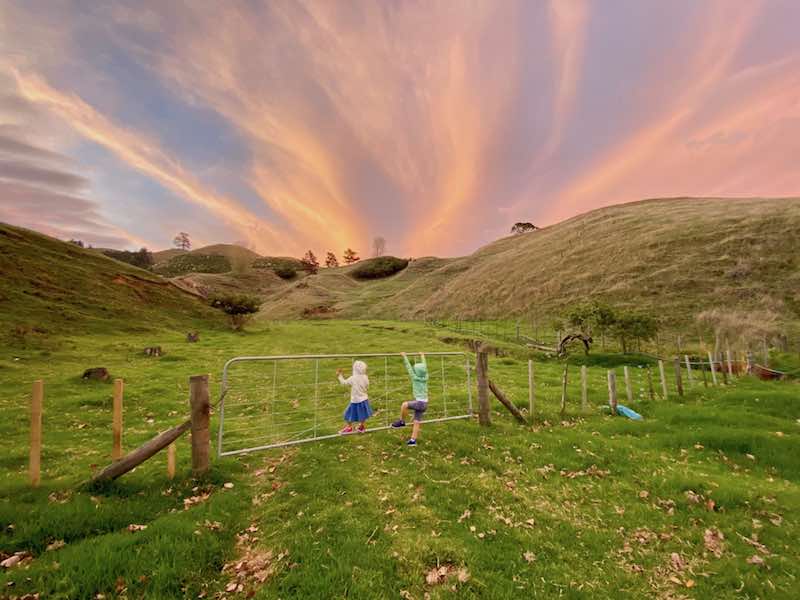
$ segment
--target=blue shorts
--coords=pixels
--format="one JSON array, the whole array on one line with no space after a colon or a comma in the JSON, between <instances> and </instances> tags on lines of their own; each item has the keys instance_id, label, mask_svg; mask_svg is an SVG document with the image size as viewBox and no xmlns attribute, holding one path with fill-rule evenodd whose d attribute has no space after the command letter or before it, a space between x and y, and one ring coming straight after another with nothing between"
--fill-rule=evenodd
<instances>
[{"instance_id":1,"label":"blue shorts","mask_svg":"<svg viewBox=\"0 0 800 600\"><path fill-rule=\"evenodd\" d=\"M414 410L414 416L413 420L416 422L421 422L424 413L427 409L428 405L428 401L414 400L407 403L408 408Z\"/></svg>"}]
</instances>

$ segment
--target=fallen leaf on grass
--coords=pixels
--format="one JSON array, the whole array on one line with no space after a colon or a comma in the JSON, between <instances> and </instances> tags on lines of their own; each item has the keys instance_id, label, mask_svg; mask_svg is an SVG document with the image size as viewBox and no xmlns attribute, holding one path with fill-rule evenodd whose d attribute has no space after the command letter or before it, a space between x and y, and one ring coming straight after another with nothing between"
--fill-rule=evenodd
<instances>
[{"instance_id":1,"label":"fallen leaf on grass","mask_svg":"<svg viewBox=\"0 0 800 600\"><path fill-rule=\"evenodd\" d=\"M686 567L686 563L678 553L672 552L670 559L670 564L673 570L677 572L683 571Z\"/></svg>"},{"instance_id":2,"label":"fallen leaf on grass","mask_svg":"<svg viewBox=\"0 0 800 600\"><path fill-rule=\"evenodd\" d=\"M523 556L526 562L531 563L535 561L536 560L536 556L533 552L527 551L523 554Z\"/></svg>"},{"instance_id":3,"label":"fallen leaf on grass","mask_svg":"<svg viewBox=\"0 0 800 600\"><path fill-rule=\"evenodd\" d=\"M21 564L28 561L32 559L31 555L25 551L20 551L7 558L0 562L0 567L8 569Z\"/></svg>"},{"instance_id":4,"label":"fallen leaf on grass","mask_svg":"<svg viewBox=\"0 0 800 600\"><path fill-rule=\"evenodd\" d=\"M133 532L141 531L145 530L149 526L145 525L134 524L130 524L127 528L128 531Z\"/></svg>"},{"instance_id":5,"label":"fallen leaf on grass","mask_svg":"<svg viewBox=\"0 0 800 600\"><path fill-rule=\"evenodd\" d=\"M52 551L57 550L65 546L65 541L63 540L56 540L48 545L46 548L47 551Z\"/></svg>"},{"instance_id":6,"label":"fallen leaf on grass","mask_svg":"<svg viewBox=\"0 0 800 600\"><path fill-rule=\"evenodd\" d=\"M650 496L649 492L645 490L643 490L639 492L639 498L646 499Z\"/></svg>"},{"instance_id":7,"label":"fallen leaf on grass","mask_svg":"<svg viewBox=\"0 0 800 600\"><path fill-rule=\"evenodd\" d=\"M705 530L704 535L704 542L706 549L714 554L718 558L722 556L723 550L723 546L724 534L716 528L710 528Z\"/></svg>"},{"instance_id":8,"label":"fallen leaf on grass","mask_svg":"<svg viewBox=\"0 0 800 600\"><path fill-rule=\"evenodd\" d=\"M757 555L754 555L749 558L745 561L749 564L758 565L763 565L765 561L764 560L764 559Z\"/></svg>"},{"instance_id":9,"label":"fallen leaf on grass","mask_svg":"<svg viewBox=\"0 0 800 600\"><path fill-rule=\"evenodd\" d=\"M471 516L471 511L467 508L462 515L458 518L458 522L460 523L467 519Z\"/></svg>"},{"instance_id":10,"label":"fallen leaf on grass","mask_svg":"<svg viewBox=\"0 0 800 600\"><path fill-rule=\"evenodd\" d=\"M231 482L227 482L222 486L226 489L232 489L234 488L234 484Z\"/></svg>"},{"instance_id":11,"label":"fallen leaf on grass","mask_svg":"<svg viewBox=\"0 0 800 600\"><path fill-rule=\"evenodd\" d=\"M685 493L687 499L690 503L699 504L703 498L702 495L696 493L692 490L687 490Z\"/></svg>"}]
</instances>

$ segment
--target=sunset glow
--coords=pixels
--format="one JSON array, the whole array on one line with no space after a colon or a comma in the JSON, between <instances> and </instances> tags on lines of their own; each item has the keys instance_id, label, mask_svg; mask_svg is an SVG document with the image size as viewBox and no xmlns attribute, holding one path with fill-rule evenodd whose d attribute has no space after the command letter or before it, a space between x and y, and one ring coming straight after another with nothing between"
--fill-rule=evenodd
<instances>
[{"instance_id":1,"label":"sunset glow","mask_svg":"<svg viewBox=\"0 0 800 600\"><path fill-rule=\"evenodd\" d=\"M698 2L467 1L339 2L313 0L207 3L95 3L0 0L0 220L101 246L166 248L177 231L189 231L196 245L236 241L265 254L300 255L307 249L340 253L349 246L368 254L371 237L383 235L391 255L461 255L505 234L516 220L544 226L593 208L652 196L800 196L800 35L800 4L781 0Z\"/></svg>"}]
</instances>

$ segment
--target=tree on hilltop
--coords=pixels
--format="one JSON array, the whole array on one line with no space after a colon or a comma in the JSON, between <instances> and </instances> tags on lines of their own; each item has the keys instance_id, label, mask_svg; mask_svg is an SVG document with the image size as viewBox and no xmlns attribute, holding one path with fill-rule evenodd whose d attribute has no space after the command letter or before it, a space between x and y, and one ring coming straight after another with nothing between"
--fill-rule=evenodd
<instances>
[{"instance_id":1,"label":"tree on hilltop","mask_svg":"<svg viewBox=\"0 0 800 600\"><path fill-rule=\"evenodd\" d=\"M343 257L345 264L352 264L359 261L360 257L350 248L348 248L343 252Z\"/></svg>"},{"instance_id":2,"label":"tree on hilltop","mask_svg":"<svg viewBox=\"0 0 800 600\"><path fill-rule=\"evenodd\" d=\"M319 269L319 262L316 257L312 250L309 250L304 256L301 260L304 269L311 274L316 274Z\"/></svg>"},{"instance_id":3,"label":"tree on hilltop","mask_svg":"<svg viewBox=\"0 0 800 600\"><path fill-rule=\"evenodd\" d=\"M335 254L329 251L326 256L325 265L328 269L329 268L339 267L339 262Z\"/></svg>"},{"instance_id":4,"label":"tree on hilltop","mask_svg":"<svg viewBox=\"0 0 800 600\"><path fill-rule=\"evenodd\" d=\"M191 247L191 242L188 233L184 232L180 232L173 240L173 244L176 248L188 251Z\"/></svg>"},{"instance_id":5,"label":"tree on hilltop","mask_svg":"<svg viewBox=\"0 0 800 600\"><path fill-rule=\"evenodd\" d=\"M518 222L513 225L511 229L511 233L516 234L520 234L530 232L539 228L529 222Z\"/></svg>"},{"instance_id":6,"label":"tree on hilltop","mask_svg":"<svg viewBox=\"0 0 800 600\"><path fill-rule=\"evenodd\" d=\"M382 256L385 252L386 248L386 240L381 236L376 236L373 240L373 253L374 257L378 257Z\"/></svg>"}]
</instances>

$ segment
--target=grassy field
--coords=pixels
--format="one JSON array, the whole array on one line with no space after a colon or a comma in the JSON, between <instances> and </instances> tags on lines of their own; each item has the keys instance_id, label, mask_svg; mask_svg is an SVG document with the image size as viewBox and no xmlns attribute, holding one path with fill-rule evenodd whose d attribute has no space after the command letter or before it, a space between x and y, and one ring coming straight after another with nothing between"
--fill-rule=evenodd
<instances>
[{"instance_id":1,"label":"grassy field","mask_svg":"<svg viewBox=\"0 0 800 600\"><path fill-rule=\"evenodd\" d=\"M166 478L165 457L160 454L112 485L91 489L79 485L111 459L111 384L80 380L84 368L102 365L126 381L124 446L128 450L182 420L187 413L188 376L211 372L213 401L218 396L221 365L235 355L460 350L458 335L412 323L319 321L275 324L261 321L240 335L217 328L202 328L200 343L188 344L178 326L120 333L110 329L84 334L75 330L46 346L16 345L0 359L0 435L4 440L0 471L0 554L27 553L21 565L0 572L0 598L39 592L42 598L148 597L311 598L539 597L794 598L800 565L796 539L800 531L800 418L796 382L766 383L744 378L729 387L707 388L697 382L684 398L648 400L645 358L600 355L572 360L589 364L590 407L581 414L576 368L572 368L567 415L559 417L561 364L536 357L537 415L534 427L517 424L494 403L493 426L480 429L474 420L426 425L418 448L404 446L408 431L378 432L215 461L208 478L190 479L188 439L178 443L179 475L173 482ZM42 487L27 487L27 406L32 379L46 381ZM641 423L603 415L606 369L630 364L634 373L634 408L646 417ZM527 353L501 344L505 355L490 358L490 375L520 406L527 407ZM161 344L166 356L147 359L140 349Z\"/></svg>"}]
</instances>

